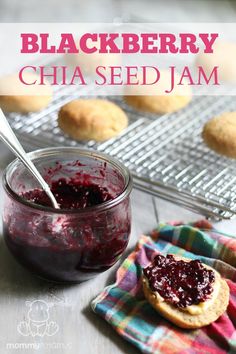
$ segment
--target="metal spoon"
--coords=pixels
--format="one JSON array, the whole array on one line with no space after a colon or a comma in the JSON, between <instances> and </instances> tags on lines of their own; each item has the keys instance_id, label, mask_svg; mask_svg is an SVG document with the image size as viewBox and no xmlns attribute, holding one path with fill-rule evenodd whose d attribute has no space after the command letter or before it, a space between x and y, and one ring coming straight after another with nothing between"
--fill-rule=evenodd
<instances>
[{"instance_id":1,"label":"metal spoon","mask_svg":"<svg viewBox=\"0 0 236 354\"><path fill-rule=\"evenodd\" d=\"M47 195L50 199L54 208L59 209L61 209L60 208L54 196L51 191L49 186L45 181L33 163L28 157L22 146L18 140L16 136L12 130L5 116L0 107L0 138L9 148L21 161L39 183Z\"/></svg>"}]
</instances>

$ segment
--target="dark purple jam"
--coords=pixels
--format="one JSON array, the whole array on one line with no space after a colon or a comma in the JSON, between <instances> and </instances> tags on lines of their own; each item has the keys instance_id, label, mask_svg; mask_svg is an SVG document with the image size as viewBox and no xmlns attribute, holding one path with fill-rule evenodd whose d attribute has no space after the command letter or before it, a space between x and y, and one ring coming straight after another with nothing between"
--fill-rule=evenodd
<instances>
[{"instance_id":1,"label":"dark purple jam","mask_svg":"<svg viewBox=\"0 0 236 354\"><path fill-rule=\"evenodd\" d=\"M55 197L58 203L62 209L83 209L89 207L98 205L113 199L107 188L92 183L88 181L83 181L83 182L73 179L67 180L63 178L52 182L51 186L51 190ZM51 203L48 197L44 191L37 189L30 191L26 192L21 195L24 199L43 206L51 206Z\"/></svg>"},{"instance_id":2,"label":"dark purple jam","mask_svg":"<svg viewBox=\"0 0 236 354\"><path fill-rule=\"evenodd\" d=\"M129 199L128 197L116 205L103 210L96 210L89 208L113 199L118 195L114 193L113 184L106 188L101 185L93 183L93 177L81 178L84 176L68 180L59 179L50 183L51 189L62 209L67 209L67 212L61 214L35 209L7 198L4 216L4 235L7 246L15 257L21 264L34 273L44 278L56 281L79 282L89 279L95 275L108 269L119 259L127 246L130 233L131 215ZM52 206L43 190L36 189L21 193L22 197L37 204L44 206ZM74 213L74 210L84 209L82 213Z\"/></svg>"},{"instance_id":3,"label":"dark purple jam","mask_svg":"<svg viewBox=\"0 0 236 354\"><path fill-rule=\"evenodd\" d=\"M144 274L148 281L152 291L157 292L168 302L179 308L184 308L188 306L195 305L207 300L210 296L213 290L213 284L215 280L215 276L213 271L204 267L200 260L191 260L189 263L182 260L177 260L171 255L164 256L162 255L157 255L151 264L143 270Z\"/></svg>"}]
</instances>

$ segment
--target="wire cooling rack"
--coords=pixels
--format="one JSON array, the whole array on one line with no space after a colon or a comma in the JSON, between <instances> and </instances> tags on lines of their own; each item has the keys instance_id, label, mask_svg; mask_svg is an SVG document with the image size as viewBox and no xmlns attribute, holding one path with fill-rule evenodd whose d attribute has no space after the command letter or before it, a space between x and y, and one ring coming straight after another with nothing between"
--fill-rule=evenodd
<instances>
[{"instance_id":1,"label":"wire cooling rack","mask_svg":"<svg viewBox=\"0 0 236 354\"><path fill-rule=\"evenodd\" d=\"M59 108L67 102L75 98L74 87L58 87L53 101L45 110L25 116L17 114L8 114L10 124L24 143L36 147L61 146L82 146L86 148L93 149L107 153L117 158L127 166L133 174L135 187L152 195L161 197L172 202L209 217L229 219L236 216L236 162L216 154L205 146L201 138L201 133L203 125L208 119L225 111L236 110L236 101L230 96L221 97L211 96L195 96L190 104L184 109L176 113L158 116L154 114L145 114L135 111L124 102L120 96L108 98L119 104L127 113L129 117L129 126L120 136L102 143L91 141L84 143L73 140L63 134L57 126L57 116ZM90 96L84 87L78 93Z\"/></svg>"}]
</instances>

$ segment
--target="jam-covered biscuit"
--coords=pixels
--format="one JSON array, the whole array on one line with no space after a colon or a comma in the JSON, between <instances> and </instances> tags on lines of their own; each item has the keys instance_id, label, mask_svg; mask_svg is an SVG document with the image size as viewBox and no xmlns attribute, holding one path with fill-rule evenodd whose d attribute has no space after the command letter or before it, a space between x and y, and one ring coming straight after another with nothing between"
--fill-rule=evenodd
<instances>
[{"instance_id":1,"label":"jam-covered biscuit","mask_svg":"<svg viewBox=\"0 0 236 354\"><path fill-rule=\"evenodd\" d=\"M226 112L217 117L210 120L206 123L203 129L202 135L203 139L207 146L216 152L231 158L236 158L236 112Z\"/></svg>"},{"instance_id":2,"label":"jam-covered biscuit","mask_svg":"<svg viewBox=\"0 0 236 354\"><path fill-rule=\"evenodd\" d=\"M59 112L58 119L58 125L63 131L71 137L77 140L88 140L103 141L116 136L126 128L128 124L128 118L122 109L112 102L100 99L79 99L70 102L62 107Z\"/></svg>"},{"instance_id":3,"label":"jam-covered biscuit","mask_svg":"<svg viewBox=\"0 0 236 354\"><path fill-rule=\"evenodd\" d=\"M226 281L221 278L220 274L210 267L202 263L198 260L192 260L171 255L163 256L158 254L151 264L143 270L143 289L146 298L154 308L165 318L182 328L199 328L207 325L213 322L224 313L228 305L229 299L229 290Z\"/></svg>"},{"instance_id":4,"label":"jam-covered biscuit","mask_svg":"<svg viewBox=\"0 0 236 354\"><path fill-rule=\"evenodd\" d=\"M189 262L186 262L182 260L177 261L173 255L161 256L163 255L157 255L151 265L144 269L144 275L148 280L150 288L155 292L156 291L168 302L180 308L184 308L188 306L199 304L209 298L213 290L213 284L215 280L214 270L206 269L201 262L197 260L193 260Z\"/></svg>"}]
</instances>

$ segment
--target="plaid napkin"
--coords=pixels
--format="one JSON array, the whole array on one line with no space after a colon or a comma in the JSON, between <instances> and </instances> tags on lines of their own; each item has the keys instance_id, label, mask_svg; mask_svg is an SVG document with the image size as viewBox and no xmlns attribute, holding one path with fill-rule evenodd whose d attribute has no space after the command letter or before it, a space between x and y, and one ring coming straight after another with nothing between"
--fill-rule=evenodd
<instances>
[{"instance_id":1,"label":"plaid napkin","mask_svg":"<svg viewBox=\"0 0 236 354\"><path fill-rule=\"evenodd\" d=\"M105 319L122 337L135 345L144 353L196 354L211 353L217 354L230 353L236 353L236 240L214 230L206 220L193 224L167 224L161 225L152 233L151 237L145 236L141 237L135 249L122 264L117 272L116 282L107 288L91 303L93 311ZM170 253L188 257L193 259L197 258L216 269L226 279L230 289L230 300L227 312L212 324L197 330L182 330L161 317L144 298L141 280L142 269L152 260L154 255L160 252L164 254Z\"/></svg>"}]
</instances>

